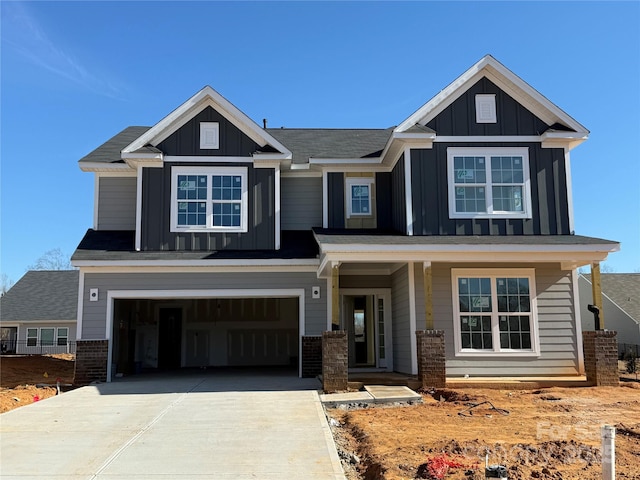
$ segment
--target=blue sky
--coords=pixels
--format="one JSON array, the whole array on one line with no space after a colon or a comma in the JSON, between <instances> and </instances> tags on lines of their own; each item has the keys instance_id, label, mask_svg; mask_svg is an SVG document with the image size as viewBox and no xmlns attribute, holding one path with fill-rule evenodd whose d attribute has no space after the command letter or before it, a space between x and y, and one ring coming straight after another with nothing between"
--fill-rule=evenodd
<instances>
[{"instance_id":1,"label":"blue sky","mask_svg":"<svg viewBox=\"0 0 640 480\"><path fill-rule=\"evenodd\" d=\"M205 85L210 85L257 122L268 119L269 126L380 128L397 125L488 52L590 130L590 139L571 152L576 233L620 241L623 250L610 256L607 265L617 272L640 271L640 2L362 2L350 3L272 2L1 2L1 271L15 282L47 250L59 248L70 255L93 220L93 174L80 172L76 161L128 125L153 125Z\"/></svg>"}]
</instances>

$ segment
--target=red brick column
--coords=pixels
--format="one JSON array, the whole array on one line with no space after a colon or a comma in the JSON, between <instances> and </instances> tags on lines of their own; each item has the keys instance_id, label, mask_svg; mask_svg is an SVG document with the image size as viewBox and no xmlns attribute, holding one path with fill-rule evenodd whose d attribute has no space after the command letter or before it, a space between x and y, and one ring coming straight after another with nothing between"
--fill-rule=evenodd
<instances>
[{"instance_id":1,"label":"red brick column","mask_svg":"<svg viewBox=\"0 0 640 480\"><path fill-rule=\"evenodd\" d=\"M418 378L422 383L423 388L435 387L436 388L444 388L446 383L446 363L445 354L444 331L440 330L423 330L421 331L416 331L417 343L418 369Z\"/></svg>"},{"instance_id":2,"label":"red brick column","mask_svg":"<svg viewBox=\"0 0 640 480\"><path fill-rule=\"evenodd\" d=\"M95 381L103 382L107 381L108 340L77 340L76 345L76 356L74 378L74 385L87 385Z\"/></svg>"},{"instance_id":3,"label":"red brick column","mask_svg":"<svg viewBox=\"0 0 640 480\"><path fill-rule=\"evenodd\" d=\"M343 391L347 391L348 387L348 343L346 331L324 331L322 337L322 368L323 390L328 393Z\"/></svg>"},{"instance_id":4,"label":"red brick column","mask_svg":"<svg viewBox=\"0 0 640 480\"><path fill-rule=\"evenodd\" d=\"M302 378L314 378L322 373L322 336L302 336Z\"/></svg>"},{"instance_id":5,"label":"red brick column","mask_svg":"<svg viewBox=\"0 0 640 480\"><path fill-rule=\"evenodd\" d=\"M605 330L599 330L595 331L583 331L583 338L584 358L587 381L597 386L619 386L618 359L617 332Z\"/></svg>"}]
</instances>

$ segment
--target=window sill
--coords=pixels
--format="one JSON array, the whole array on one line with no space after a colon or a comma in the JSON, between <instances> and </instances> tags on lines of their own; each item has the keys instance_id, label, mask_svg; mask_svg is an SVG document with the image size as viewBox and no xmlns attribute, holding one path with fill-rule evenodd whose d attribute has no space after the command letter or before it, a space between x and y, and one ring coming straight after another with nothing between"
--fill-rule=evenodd
<instances>
[{"instance_id":1,"label":"window sill","mask_svg":"<svg viewBox=\"0 0 640 480\"><path fill-rule=\"evenodd\" d=\"M525 213L517 214L519 213L454 213L450 213L449 216L450 219L531 219L532 215Z\"/></svg>"},{"instance_id":2,"label":"window sill","mask_svg":"<svg viewBox=\"0 0 640 480\"><path fill-rule=\"evenodd\" d=\"M490 357L490 356L503 358L506 357L539 357L542 355L538 352L532 351L515 351L511 350L499 351L468 350L467 350L457 351L455 354L456 357Z\"/></svg>"},{"instance_id":3,"label":"window sill","mask_svg":"<svg viewBox=\"0 0 640 480\"><path fill-rule=\"evenodd\" d=\"M172 233L247 233L247 229L239 228L234 228L200 228L190 227L188 228L173 228L169 231Z\"/></svg>"}]
</instances>

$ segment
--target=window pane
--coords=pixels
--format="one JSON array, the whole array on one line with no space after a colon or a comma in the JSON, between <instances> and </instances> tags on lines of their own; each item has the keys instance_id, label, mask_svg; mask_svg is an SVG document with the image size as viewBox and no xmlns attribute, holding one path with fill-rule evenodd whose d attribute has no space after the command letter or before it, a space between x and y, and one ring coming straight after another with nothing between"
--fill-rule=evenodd
<instances>
[{"instance_id":1,"label":"window pane","mask_svg":"<svg viewBox=\"0 0 640 480\"><path fill-rule=\"evenodd\" d=\"M40 332L41 334L41 345L52 345L54 344L53 339L54 341L54 329L52 328L42 328Z\"/></svg>"},{"instance_id":2,"label":"window pane","mask_svg":"<svg viewBox=\"0 0 640 480\"><path fill-rule=\"evenodd\" d=\"M463 157L454 157L454 182L457 184L472 183L486 183L485 157L480 157L467 156Z\"/></svg>"},{"instance_id":3,"label":"window pane","mask_svg":"<svg viewBox=\"0 0 640 480\"><path fill-rule=\"evenodd\" d=\"M500 332L500 346L504 349L531 349L531 343L530 320L528 316L500 316L499 320Z\"/></svg>"},{"instance_id":4,"label":"window pane","mask_svg":"<svg viewBox=\"0 0 640 480\"><path fill-rule=\"evenodd\" d=\"M351 185L351 210L353 214L369 214L370 210L369 206L370 200L369 185Z\"/></svg>"},{"instance_id":5,"label":"window pane","mask_svg":"<svg viewBox=\"0 0 640 480\"><path fill-rule=\"evenodd\" d=\"M492 192L494 205L493 206L494 211L523 212L523 204L522 200L523 196L523 188L520 186L492 186Z\"/></svg>"},{"instance_id":6,"label":"window pane","mask_svg":"<svg viewBox=\"0 0 640 480\"><path fill-rule=\"evenodd\" d=\"M460 322L461 330L462 348L487 349L492 349L491 328L491 317L487 316L460 316Z\"/></svg>"},{"instance_id":7,"label":"window pane","mask_svg":"<svg viewBox=\"0 0 640 480\"><path fill-rule=\"evenodd\" d=\"M486 212L485 187L469 187L455 186L455 192L456 212Z\"/></svg>"}]
</instances>

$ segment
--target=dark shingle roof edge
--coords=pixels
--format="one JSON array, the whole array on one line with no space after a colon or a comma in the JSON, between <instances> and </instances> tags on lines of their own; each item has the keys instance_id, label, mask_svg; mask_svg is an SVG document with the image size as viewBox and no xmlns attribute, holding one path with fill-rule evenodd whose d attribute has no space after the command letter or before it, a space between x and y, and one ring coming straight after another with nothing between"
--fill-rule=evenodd
<instances>
[{"instance_id":1,"label":"dark shingle roof edge","mask_svg":"<svg viewBox=\"0 0 640 480\"><path fill-rule=\"evenodd\" d=\"M91 162L100 163L115 163L121 161L121 151L152 127L130 126L121 131L78 161L81 163L87 163Z\"/></svg>"},{"instance_id":2,"label":"dark shingle roof edge","mask_svg":"<svg viewBox=\"0 0 640 480\"><path fill-rule=\"evenodd\" d=\"M19 321L75 321L77 316L79 270L43 271L32 271L27 272L0 300L0 318L2 322Z\"/></svg>"},{"instance_id":3,"label":"dark shingle roof edge","mask_svg":"<svg viewBox=\"0 0 640 480\"><path fill-rule=\"evenodd\" d=\"M640 324L640 273L601 273L601 286L603 294L605 295L638 323ZM591 274L583 274L586 280L591 283Z\"/></svg>"}]
</instances>

